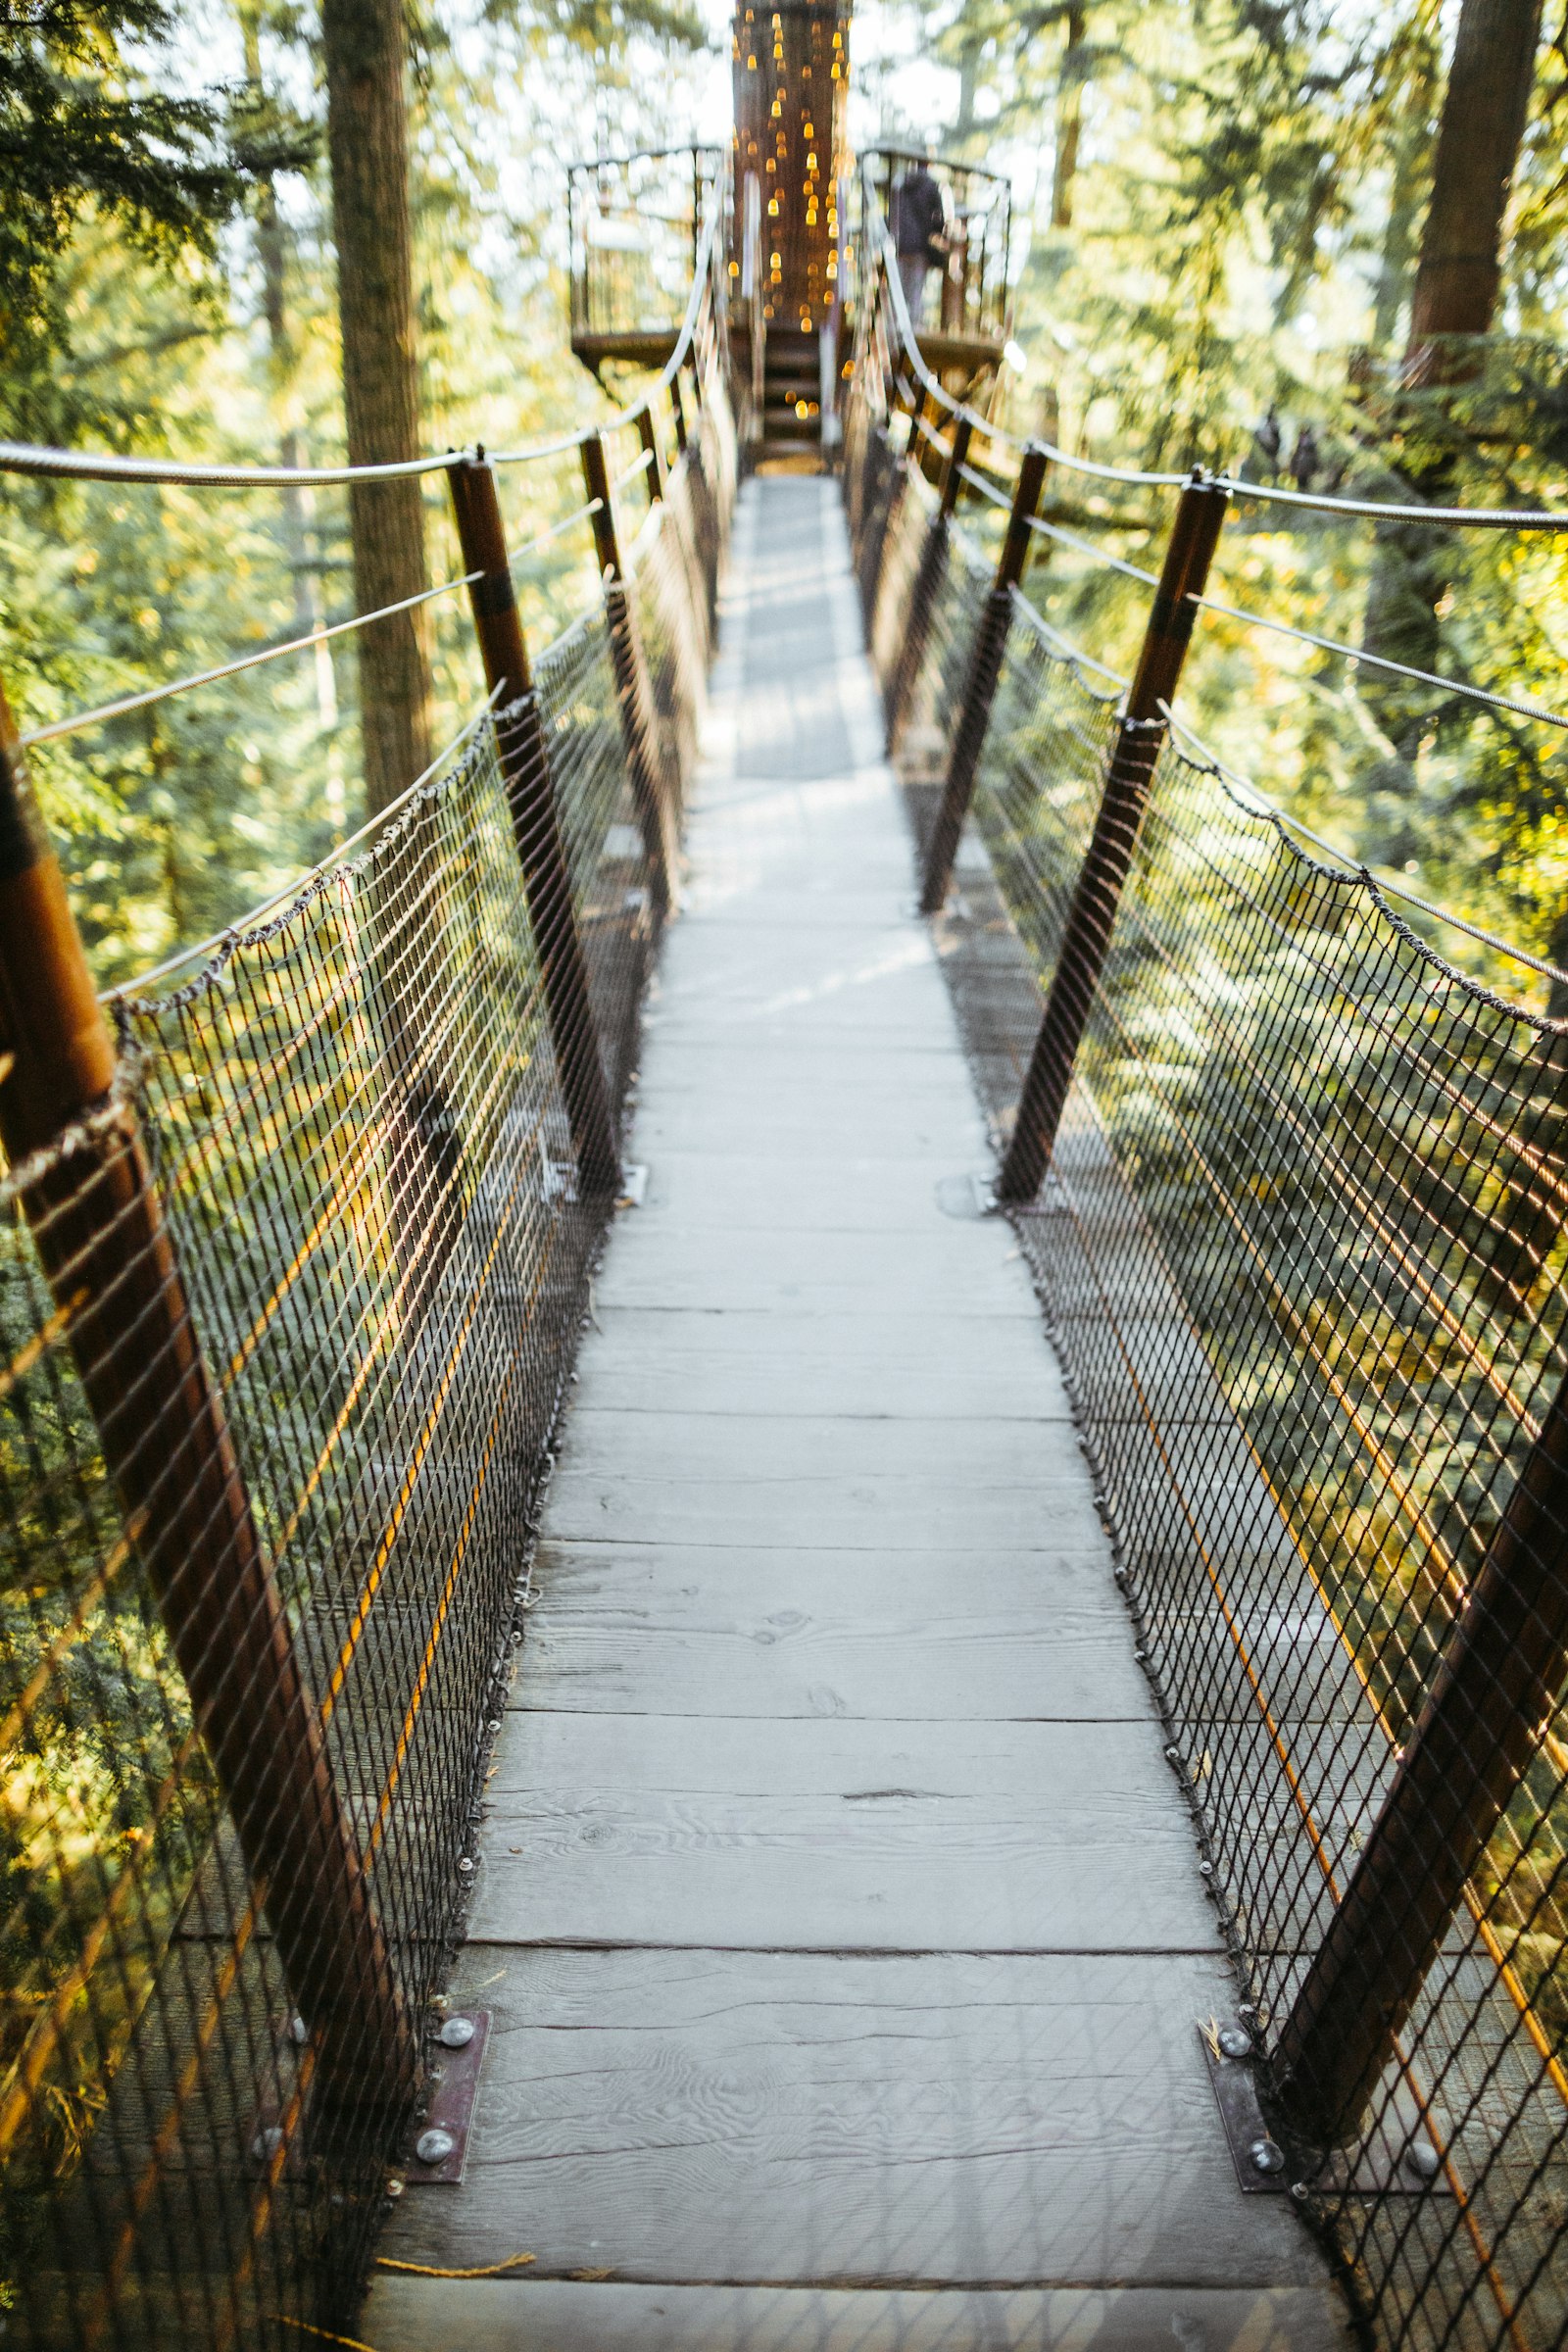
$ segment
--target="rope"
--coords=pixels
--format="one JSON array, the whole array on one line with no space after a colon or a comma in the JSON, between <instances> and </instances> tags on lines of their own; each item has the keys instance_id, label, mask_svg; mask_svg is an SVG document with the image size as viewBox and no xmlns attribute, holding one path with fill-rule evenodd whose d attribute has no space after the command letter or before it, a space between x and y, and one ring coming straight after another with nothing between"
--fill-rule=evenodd
<instances>
[{"instance_id":1,"label":"rope","mask_svg":"<svg viewBox=\"0 0 1568 2352\"><path fill-rule=\"evenodd\" d=\"M1298 507L1351 516L1445 527L1506 528L1558 532L1568 530L1568 513L1531 510L1438 507L1356 500L1257 484L1227 474L1219 475L1217 484L1239 498Z\"/></svg>"},{"instance_id":2,"label":"rope","mask_svg":"<svg viewBox=\"0 0 1568 2352\"><path fill-rule=\"evenodd\" d=\"M1256 814L1286 826L1334 858L1347 875L1355 875L1378 891L1414 907L1554 983L1568 987L1568 972L1412 891L1395 879L1353 858L1220 760L1207 745L1163 703L1158 706L1174 736L1181 739L1177 752L1190 765L1222 781Z\"/></svg>"},{"instance_id":3,"label":"rope","mask_svg":"<svg viewBox=\"0 0 1568 2352\"><path fill-rule=\"evenodd\" d=\"M925 365L908 312L897 267L898 258L874 184L867 176L865 183L873 242L880 238L885 269L885 279L899 340L922 389L954 416L968 416L974 428L1020 452L1029 445L1044 450L1051 464L1098 479L1163 488L1183 488L1191 475L1104 465L1077 457L1039 437L1027 442L980 415L965 402L951 395ZM1227 474L1219 477L1220 486L1244 496L1365 517L1450 527L1568 531L1568 514L1524 510L1410 507L1383 502L1339 500L1323 495L1265 488Z\"/></svg>"},{"instance_id":4,"label":"rope","mask_svg":"<svg viewBox=\"0 0 1568 2352\"><path fill-rule=\"evenodd\" d=\"M390 464L315 468L211 466L71 451L52 447L0 440L0 471L29 476L204 487L325 487L363 480L416 477L447 470L473 453L466 451Z\"/></svg>"},{"instance_id":5,"label":"rope","mask_svg":"<svg viewBox=\"0 0 1568 2352\"><path fill-rule=\"evenodd\" d=\"M1102 564L1156 589L1159 581L1156 575L1123 559L1110 554L1058 525L1036 515L1028 519L1030 529L1069 547Z\"/></svg>"},{"instance_id":6,"label":"rope","mask_svg":"<svg viewBox=\"0 0 1568 2352\"><path fill-rule=\"evenodd\" d=\"M514 2254L497 2263L469 2268L444 2268L415 2263L384 2256L376 2257L378 2268L416 2276L453 2279L468 2279L498 2277L536 2262L538 2257L529 2251Z\"/></svg>"},{"instance_id":7,"label":"rope","mask_svg":"<svg viewBox=\"0 0 1568 2352\"><path fill-rule=\"evenodd\" d=\"M1441 676L1230 604L1224 600L1204 595L1191 598L1194 605L1316 647L1321 650L1448 693L1459 695L1527 719L1561 728L1568 728L1568 714L1559 714L1543 707L1494 693L1455 678Z\"/></svg>"},{"instance_id":8,"label":"rope","mask_svg":"<svg viewBox=\"0 0 1568 2352\"><path fill-rule=\"evenodd\" d=\"M399 602L205 670L24 732L18 739L24 750L157 704L195 687L206 685L306 650L415 608L468 585L483 575L476 570Z\"/></svg>"}]
</instances>

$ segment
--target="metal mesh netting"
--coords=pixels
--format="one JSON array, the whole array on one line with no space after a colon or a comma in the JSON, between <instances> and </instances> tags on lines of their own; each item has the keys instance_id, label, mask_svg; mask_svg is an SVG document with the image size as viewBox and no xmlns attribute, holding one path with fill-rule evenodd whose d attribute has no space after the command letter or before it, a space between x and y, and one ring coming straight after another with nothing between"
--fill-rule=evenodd
<instances>
[{"instance_id":1,"label":"metal mesh netting","mask_svg":"<svg viewBox=\"0 0 1568 2352\"><path fill-rule=\"evenodd\" d=\"M1486 994L1414 938L1368 877L1315 863L1275 817L1191 754L1164 752L1045 1192L1017 1225L1070 1374L1136 1622L1252 2026L1271 2052L1370 1835L1515 1497L1534 1483L1545 1498L1522 1566L1523 1651L1559 1614L1568 1513L1542 1480L1568 1357L1563 1214L1568 1199L1568 1057L1561 1029ZM1328 2233L1382 2342L1548 2347L1568 2325L1568 1722L1559 1673L1545 1720L1526 1717L1527 1768L1475 1871L1351 2145L1297 2184L1298 2200ZM1012 1113L1040 1012L1040 986L1020 984L1019 941L1040 982L1053 973L1115 732L1116 700L1019 599L943 947L998 1131ZM948 576L917 693L950 743L985 581L973 562ZM881 570L880 594L906 595L908 563ZM1522 1703L1504 1669L1494 1678L1497 1710Z\"/></svg>"},{"instance_id":2,"label":"metal mesh netting","mask_svg":"<svg viewBox=\"0 0 1568 2352\"><path fill-rule=\"evenodd\" d=\"M0 1500L6 1519L0 1666L6 1771L0 1908L0 2332L24 2346L297 2344L297 2323L341 2328L358 2299L393 2159L427 2081L427 2011L459 1936L489 1736L520 1618L533 1512L610 1195L579 1198L571 1110L574 1068L621 1102L660 904L629 772L606 614L594 612L541 657L535 696L474 726L376 831L204 962L116 1001L122 1057L112 1102L0 1186ZM559 990L566 918L533 894L557 837L587 991L574 1016ZM684 664L669 686L676 744L689 746L701 667Z\"/></svg>"}]
</instances>

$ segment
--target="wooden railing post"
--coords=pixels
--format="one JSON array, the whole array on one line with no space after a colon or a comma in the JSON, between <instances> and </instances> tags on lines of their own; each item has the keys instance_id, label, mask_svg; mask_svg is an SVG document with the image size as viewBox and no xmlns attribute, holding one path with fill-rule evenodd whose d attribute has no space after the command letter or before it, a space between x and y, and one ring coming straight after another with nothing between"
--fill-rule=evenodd
<instances>
[{"instance_id":1,"label":"wooden railing post","mask_svg":"<svg viewBox=\"0 0 1568 2352\"><path fill-rule=\"evenodd\" d=\"M973 419L965 412L955 418L952 441L943 469L938 509L932 514L911 592L904 641L888 696L887 746L890 756L895 750L906 713L907 705L923 667L930 627L945 569L951 526L959 496L973 429Z\"/></svg>"},{"instance_id":2,"label":"wooden railing post","mask_svg":"<svg viewBox=\"0 0 1568 2352\"><path fill-rule=\"evenodd\" d=\"M670 904L676 853L672 817L655 760L644 662L625 580L612 505L607 454L602 435L592 432L583 442L583 467L589 501L594 507L592 524L604 592L627 764L651 871L656 908L662 916Z\"/></svg>"},{"instance_id":3,"label":"wooden railing post","mask_svg":"<svg viewBox=\"0 0 1568 2352\"><path fill-rule=\"evenodd\" d=\"M1492 1540L1390 1788L1274 2046L1272 2072L1282 2127L1321 2148L1353 2139L1460 1903L1538 1747L1568 1670L1568 1386L1566 1381L1554 1397Z\"/></svg>"},{"instance_id":4,"label":"wooden railing post","mask_svg":"<svg viewBox=\"0 0 1568 2352\"><path fill-rule=\"evenodd\" d=\"M638 414L637 422L643 448L649 459L649 503L665 498L667 475L663 450L650 401Z\"/></svg>"},{"instance_id":5,"label":"wooden railing post","mask_svg":"<svg viewBox=\"0 0 1568 2352\"><path fill-rule=\"evenodd\" d=\"M577 1162L579 1186L586 1197L612 1193L619 1184L618 1157L556 800L547 744L516 604L494 472L480 454L455 461L448 472L465 571L481 575L469 585L470 605L487 681L496 699L496 736L558 1067Z\"/></svg>"},{"instance_id":6,"label":"wooden railing post","mask_svg":"<svg viewBox=\"0 0 1568 2352\"><path fill-rule=\"evenodd\" d=\"M303 1674L276 1581L257 1532L219 1390L206 1364L132 1102L114 1104L116 1058L58 866L44 837L9 710L0 690L0 1136L13 1168L44 1154L22 1203L62 1316L116 1494L180 1671L256 1895L270 1925L284 1977L316 2050L317 2119L330 2133L387 2121L413 2099L420 2078L418 2036L403 2003L357 1842L329 1765L319 1707ZM47 1156L62 1128L85 1122L74 1147Z\"/></svg>"},{"instance_id":7,"label":"wooden railing post","mask_svg":"<svg viewBox=\"0 0 1568 2352\"><path fill-rule=\"evenodd\" d=\"M1183 490L1125 710L1110 759L1092 839L1076 882L1048 1001L1021 1096L1015 1127L997 1186L998 1200L1023 1204L1034 1198L1050 1159L1093 995L1103 966L1167 724L1165 712L1181 675L1196 617L1194 599L1202 592L1229 502L1225 489L1196 470Z\"/></svg>"},{"instance_id":8,"label":"wooden railing post","mask_svg":"<svg viewBox=\"0 0 1568 2352\"><path fill-rule=\"evenodd\" d=\"M930 840L921 903L922 912L937 913L944 905L1000 678L1010 624L1012 592L1021 579L1028 557L1031 531L1047 472L1048 455L1044 448L1032 442L1025 448L995 580L977 627L943 793Z\"/></svg>"}]
</instances>

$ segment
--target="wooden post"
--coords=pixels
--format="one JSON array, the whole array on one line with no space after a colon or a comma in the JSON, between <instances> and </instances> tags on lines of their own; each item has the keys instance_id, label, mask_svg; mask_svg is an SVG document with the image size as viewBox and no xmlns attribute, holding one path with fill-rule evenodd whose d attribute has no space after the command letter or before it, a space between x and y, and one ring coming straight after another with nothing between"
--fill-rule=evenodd
<instances>
[{"instance_id":1,"label":"wooden post","mask_svg":"<svg viewBox=\"0 0 1568 2352\"><path fill-rule=\"evenodd\" d=\"M470 604L488 683L496 697L496 736L551 1028L552 1039L583 1194L602 1197L618 1189L619 1163L589 991L586 962L575 915L542 719L516 606L494 472L481 454L454 462L448 472L465 570L481 574L469 587Z\"/></svg>"},{"instance_id":2,"label":"wooden post","mask_svg":"<svg viewBox=\"0 0 1568 2352\"><path fill-rule=\"evenodd\" d=\"M1156 764L1168 728L1165 711L1179 681L1196 618L1194 598L1201 594L1228 507L1226 490L1196 470L1180 501L1125 710L1110 759L1094 832L1074 889L1047 1005L1020 1100L1017 1120L997 1188L998 1200L1018 1204L1033 1200L1051 1155L1093 995L1101 977Z\"/></svg>"},{"instance_id":3,"label":"wooden post","mask_svg":"<svg viewBox=\"0 0 1568 2352\"><path fill-rule=\"evenodd\" d=\"M1010 624L1012 592L1022 577L1029 551L1032 523L1044 485L1048 462L1045 449L1031 442L1025 447L997 573L976 631L947 776L930 842L921 904L922 912L934 915L944 905L1000 678Z\"/></svg>"},{"instance_id":4,"label":"wooden post","mask_svg":"<svg viewBox=\"0 0 1568 2352\"><path fill-rule=\"evenodd\" d=\"M317 2050L321 2121L337 2133L372 2122L378 2133L418 2089L419 2041L402 2000L358 1846L329 1766L318 1705L303 1675L276 1582L256 1529L219 1391L207 1367L132 1103L127 1102L26 1184L22 1204L61 1312L116 1494L186 1686L256 1894L271 1926L283 1974ZM0 1084L0 1134L13 1168L48 1149L63 1128L110 1104L116 1058L58 866L43 833L6 699L0 690L0 1045L9 1065Z\"/></svg>"},{"instance_id":5,"label":"wooden post","mask_svg":"<svg viewBox=\"0 0 1568 2352\"><path fill-rule=\"evenodd\" d=\"M904 642L888 698L887 747L891 757L906 715L906 707L922 670L936 602L942 583L952 523L961 490L961 475L968 454L973 428L972 418L965 412L955 418L952 441L943 466L939 505L931 518L911 593Z\"/></svg>"},{"instance_id":6,"label":"wooden post","mask_svg":"<svg viewBox=\"0 0 1568 2352\"><path fill-rule=\"evenodd\" d=\"M1356 1859L1348 1886L1282 2028L1271 2061L1282 2124L1321 2147L1353 2139L1474 1874L1538 1748L1568 1669L1568 1385L1555 1396L1490 1544L1384 1803Z\"/></svg>"},{"instance_id":7,"label":"wooden post","mask_svg":"<svg viewBox=\"0 0 1568 2352\"><path fill-rule=\"evenodd\" d=\"M650 504L664 498L666 487L666 471L664 456L650 399L649 403L638 413L637 423L643 447L650 460L648 470L648 487Z\"/></svg>"},{"instance_id":8,"label":"wooden post","mask_svg":"<svg viewBox=\"0 0 1568 2352\"><path fill-rule=\"evenodd\" d=\"M602 435L593 432L583 442L583 466L588 496L595 509L592 519L598 561L604 588L626 759L652 876L656 910L662 915L668 910L676 850L673 821L655 760L644 660L627 591L613 512L607 455Z\"/></svg>"}]
</instances>

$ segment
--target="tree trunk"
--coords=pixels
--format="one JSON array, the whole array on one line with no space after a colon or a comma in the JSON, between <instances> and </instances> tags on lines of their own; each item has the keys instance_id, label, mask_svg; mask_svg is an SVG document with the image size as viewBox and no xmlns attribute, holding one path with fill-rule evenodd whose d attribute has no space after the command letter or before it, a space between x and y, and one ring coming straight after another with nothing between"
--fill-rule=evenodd
<instances>
[{"instance_id":1,"label":"tree trunk","mask_svg":"<svg viewBox=\"0 0 1568 2352\"><path fill-rule=\"evenodd\" d=\"M1086 11L1079 6L1067 10L1064 46L1055 105L1052 215L1053 228L1065 230L1071 227L1080 136L1083 88L1087 76L1084 50L1086 35Z\"/></svg>"},{"instance_id":2,"label":"tree trunk","mask_svg":"<svg viewBox=\"0 0 1568 2352\"><path fill-rule=\"evenodd\" d=\"M1503 221L1527 116L1540 31L1542 0L1462 0L1434 158L1433 188L1421 241L1401 380L1403 391L1428 396L1472 377L1480 364L1472 342L1491 330L1501 277ZM1451 535L1423 526L1383 525L1379 530L1363 633L1364 649L1431 672L1440 666L1439 608L1453 578L1455 551ZM1433 692L1369 672L1363 691L1407 765L1412 760ZM1450 504L1455 491L1455 452L1440 445L1401 469L1408 486L1425 505ZM1411 410L1391 416L1390 425L1442 425L1441 413L1424 419Z\"/></svg>"},{"instance_id":3,"label":"tree trunk","mask_svg":"<svg viewBox=\"0 0 1568 2352\"><path fill-rule=\"evenodd\" d=\"M1500 283L1503 221L1525 125L1540 35L1542 0L1462 0L1434 162L1434 180L1414 289L1405 371L1408 382L1433 382L1444 361L1430 349L1437 338L1485 335L1491 328Z\"/></svg>"},{"instance_id":4,"label":"tree trunk","mask_svg":"<svg viewBox=\"0 0 1568 2352\"><path fill-rule=\"evenodd\" d=\"M400 0L321 0L348 459L354 465L401 462L420 455L412 269L403 16ZM423 613L406 613L358 633L367 807L372 814L399 796L430 762L430 680ZM363 612L408 598L427 586L420 484L413 477L351 485L350 519L358 609Z\"/></svg>"}]
</instances>

